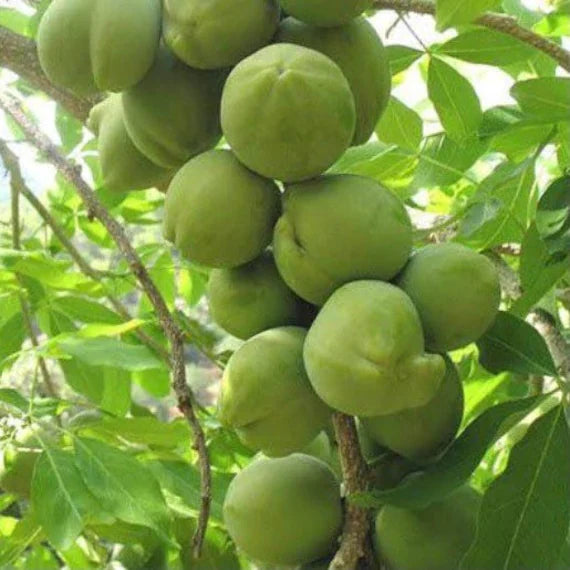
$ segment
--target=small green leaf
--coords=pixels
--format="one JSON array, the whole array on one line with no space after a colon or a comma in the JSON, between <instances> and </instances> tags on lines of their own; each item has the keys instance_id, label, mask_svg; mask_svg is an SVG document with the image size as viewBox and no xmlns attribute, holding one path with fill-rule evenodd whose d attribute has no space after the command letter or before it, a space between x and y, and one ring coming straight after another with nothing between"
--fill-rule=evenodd
<instances>
[{"instance_id":1,"label":"small green leaf","mask_svg":"<svg viewBox=\"0 0 570 570\"><path fill-rule=\"evenodd\" d=\"M392 96L387 107L375 130L377 135L380 140L388 144L395 144L405 149L415 152L418 148L423 136L423 122L419 115L396 98Z\"/></svg>"},{"instance_id":2,"label":"small green leaf","mask_svg":"<svg viewBox=\"0 0 570 570\"><path fill-rule=\"evenodd\" d=\"M386 47L386 54L387 54L392 75L395 75L403 71L424 55L424 52L415 49L404 45L391 45Z\"/></svg>"},{"instance_id":3,"label":"small green leaf","mask_svg":"<svg viewBox=\"0 0 570 570\"><path fill-rule=\"evenodd\" d=\"M510 313L500 311L493 325L477 343L480 351L480 362L488 370L493 373L499 373L505 371L510 371L524 375L529 374L556 376L557 370L547 346L543 338L536 329L525 321Z\"/></svg>"},{"instance_id":4,"label":"small green leaf","mask_svg":"<svg viewBox=\"0 0 570 570\"><path fill-rule=\"evenodd\" d=\"M6 404L15 408L22 412L27 413L29 409L29 401L16 390L9 388L2 388L0 391L0 403Z\"/></svg>"},{"instance_id":5,"label":"small green leaf","mask_svg":"<svg viewBox=\"0 0 570 570\"><path fill-rule=\"evenodd\" d=\"M69 317L71 319L84 323L120 324L123 320L120 316L100 303L78 296L67 295L51 300L50 305Z\"/></svg>"},{"instance_id":6,"label":"small green leaf","mask_svg":"<svg viewBox=\"0 0 570 570\"><path fill-rule=\"evenodd\" d=\"M516 83L511 89L511 95L518 102L524 113L531 117L543 120L550 123L558 121L570 121L570 78L560 77L541 77Z\"/></svg>"},{"instance_id":7,"label":"small green leaf","mask_svg":"<svg viewBox=\"0 0 570 570\"><path fill-rule=\"evenodd\" d=\"M499 4L499 0L436 0L436 21L438 30L444 30L449 27L470 23L479 16Z\"/></svg>"},{"instance_id":8,"label":"small green leaf","mask_svg":"<svg viewBox=\"0 0 570 570\"><path fill-rule=\"evenodd\" d=\"M558 252L567 253L570 249L570 176L564 176L551 183L540 199L537 207L536 222L539 233L543 238L550 253Z\"/></svg>"},{"instance_id":9,"label":"small green leaf","mask_svg":"<svg viewBox=\"0 0 570 570\"><path fill-rule=\"evenodd\" d=\"M570 437L562 406L558 406L532 424L523 440L513 448L506 471L491 484L484 497L478 521L476 538L461 565L462 570L478 570L485 568L512 570L531 568L549 570L556 564L566 537L570 521Z\"/></svg>"},{"instance_id":10,"label":"small green leaf","mask_svg":"<svg viewBox=\"0 0 570 570\"><path fill-rule=\"evenodd\" d=\"M30 509L26 513L23 518L18 521L10 536L0 541L0 568L12 568L14 563L30 546L43 538L42 528L34 512Z\"/></svg>"},{"instance_id":11,"label":"small green leaf","mask_svg":"<svg viewBox=\"0 0 570 570\"><path fill-rule=\"evenodd\" d=\"M428 94L436 109L442 125L451 138L461 141L476 133L482 119L482 111L478 97L470 82L452 67L438 58L432 56L428 68Z\"/></svg>"}]
</instances>

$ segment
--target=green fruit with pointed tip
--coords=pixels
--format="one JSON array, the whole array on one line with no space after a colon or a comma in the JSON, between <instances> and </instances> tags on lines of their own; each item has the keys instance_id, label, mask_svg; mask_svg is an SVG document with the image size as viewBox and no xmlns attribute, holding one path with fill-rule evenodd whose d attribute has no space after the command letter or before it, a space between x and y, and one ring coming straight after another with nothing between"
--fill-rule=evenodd
<instances>
[{"instance_id":1,"label":"green fruit with pointed tip","mask_svg":"<svg viewBox=\"0 0 570 570\"><path fill-rule=\"evenodd\" d=\"M350 415L375 416L394 413L427 404L438 390L445 373L445 362L440 355L425 354L421 323L412 301L398 287L379 281L356 281L339 288L330 298L319 313L308 333L304 348L304 361L311 384L323 401L333 408Z\"/></svg>"},{"instance_id":2,"label":"green fruit with pointed tip","mask_svg":"<svg viewBox=\"0 0 570 570\"><path fill-rule=\"evenodd\" d=\"M290 15L304 22L318 26L325 27L339 26L347 23L361 14L372 6L372 0L280 0L282 8Z\"/></svg>"},{"instance_id":3,"label":"green fruit with pointed tip","mask_svg":"<svg viewBox=\"0 0 570 570\"><path fill-rule=\"evenodd\" d=\"M41 19L37 35L38 56L44 72L53 83L83 95L100 91L121 91L133 86L143 78L151 66L158 48L161 24L161 9L160 0L54 0L49 6Z\"/></svg>"},{"instance_id":4,"label":"green fruit with pointed tip","mask_svg":"<svg viewBox=\"0 0 570 570\"><path fill-rule=\"evenodd\" d=\"M288 325L302 325L307 311L307 305L287 287L278 272L271 253L266 251L259 257L247 264L230 269L215 269L210 274L207 291L211 316L216 323L229 333L241 339L247 339L267 329Z\"/></svg>"},{"instance_id":5,"label":"green fruit with pointed tip","mask_svg":"<svg viewBox=\"0 0 570 570\"><path fill-rule=\"evenodd\" d=\"M487 258L462 245L453 243L427 245L414 254L398 279L397 283L410 297L416 306L423 325L427 347L436 352L445 352L459 348L479 339L492 324L498 312L501 296L498 274L492 262Z\"/></svg>"},{"instance_id":6,"label":"green fruit with pointed tip","mask_svg":"<svg viewBox=\"0 0 570 570\"><path fill-rule=\"evenodd\" d=\"M228 150L212 150L195 157L180 169L170 184L165 200L164 231L165 238L174 243L184 257L191 261L213 267L235 267L248 262L260 255L270 241L273 226L279 214L279 188L270 180L265 179L245 168Z\"/></svg>"},{"instance_id":7,"label":"green fruit with pointed tip","mask_svg":"<svg viewBox=\"0 0 570 570\"><path fill-rule=\"evenodd\" d=\"M275 31L279 18L279 8L276 0L233 0L229 3L225 0L165 0L163 32L166 44L179 58L190 66L200 69L213 69L233 66L246 57L269 43Z\"/></svg>"},{"instance_id":8,"label":"green fruit with pointed tip","mask_svg":"<svg viewBox=\"0 0 570 570\"><path fill-rule=\"evenodd\" d=\"M152 67L142 81L122 94L125 124L130 137L137 148L154 163L165 168L177 168L194 156L215 146L220 137L219 110L221 94L225 73L217 71L205 71L192 69L181 62L165 49L160 49Z\"/></svg>"},{"instance_id":9,"label":"green fruit with pointed tip","mask_svg":"<svg viewBox=\"0 0 570 570\"><path fill-rule=\"evenodd\" d=\"M273 241L275 258L278 269L287 285L302 298L313 304L322 305L337 288L348 282L360 279L390 280L400 271L408 259L412 245L412 229L409 217L401 200L372 179L353 175L327 175L306 182L288 186L283 198L283 212L275 228Z\"/></svg>"},{"instance_id":10,"label":"green fruit with pointed tip","mask_svg":"<svg viewBox=\"0 0 570 570\"><path fill-rule=\"evenodd\" d=\"M98 137L97 145L103 183L108 190L117 191L143 190L154 186L167 180L172 176L172 172L155 164L139 151L130 138L125 127L122 106L122 100L120 95L113 95L91 109L87 125Z\"/></svg>"},{"instance_id":11,"label":"green fruit with pointed tip","mask_svg":"<svg viewBox=\"0 0 570 570\"><path fill-rule=\"evenodd\" d=\"M248 168L264 176L287 182L304 180L321 174L341 156L351 143L356 123L355 102L347 80L338 66L329 58L314 50L290 44L277 44L263 48L239 63L229 75L223 91L221 107L221 122L224 135L235 154Z\"/></svg>"},{"instance_id":12,"label":"green fruit with pointed tip","mask_svg":"<svg viewBox=\"0 0 570 570\"><path fill-rule=\"evenodd\" d=\"M231 357L224 372L219 403L219 416L222 423L234 429L244 444L269 456L282 456L300 450L314 439L330 419L330 411L314 392L308 379L303 364L303 345L307 331L299 327L282 327L263 332L246 341Z\"/></svg>"},{"instance_id":13,"label":"green fruit with pointed tip","mask_svg":"<svg viewBox=\"0 0 570 570\"><path fill-rule=\"evenodd\" d=\"M377 443L417 463L425 463L436 459L448 446L453 440L461 423L464 405L463 387L455 365L446 356L446 373L435 395L423 406L402 410L393 414L389 414L373 417L361 418L362 425L367 434Z\"/></svg>"},{"instance_id":14,"label":"green fruit with pointed tip","mask_svg":"<svg viewBox=\"0 0 570 570\"><path fill-rule=\"evenodd\" d=\"M276 459L261 458L254 461L235 477L228 489L223 507L224 521L230 535L240 549L251 558L265 563L287 565L304 564L326 556L333 551L342 525L342 511L339 483L334 474L326 464L316 458L300 454L294 454L284 458Z\"/></svg>"},{"instance_id":15,"label":"green fruit with pointed tip","mask_svg":"<svg viewBox=\"0 0 570 570\"><path fill-rule=\"evenodd\" d=\"M382 508L376 519L375 544L379 557L388 564L391 570L458 570L460 562L475 537L477 515L481 499L480 495L470 487L466 486L459 489L441 501L433 504L422 510L410 510L388 505Z\"/></svg>"},{"instance_id":16,"label":"green fruit with pointed tip","mask_svg":"<svg viewBox=\"0 0 570 570\"><path fill-rule=\"evenodd\" d=\"M280 22L275 41L299 45L319 51L333 60L340 68L348 80L355 100L356 110L356 128L352 144L357 145L364 143L370 138L388 102L391 88L391 74L387 54L381 41L373 26L364 18L358 18L343 26L326 28L309 25L290 17Z\"/></svg>"}]
</instances>

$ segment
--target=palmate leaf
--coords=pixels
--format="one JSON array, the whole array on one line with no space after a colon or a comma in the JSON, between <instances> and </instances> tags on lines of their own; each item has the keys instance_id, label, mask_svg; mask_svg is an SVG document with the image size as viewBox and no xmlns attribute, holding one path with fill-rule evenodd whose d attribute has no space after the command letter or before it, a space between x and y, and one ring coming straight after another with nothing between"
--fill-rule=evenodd
<instances>
[{"instance_id":1,"label":"palmate leaf","mask_svg":"<svg viewBox=\"0 0 570 570\"><path fill-rule=\"evenodd\" d=\"M461 565L461 570L479 570L483 568L492 568L498 570L551 569L557 561L568 532L570 517L570 437L562 406L558 406L532 424L523 440L513 448L506 471L492 483L484 496L478 522L476 539Z\"/></svg>"}]
</instances>

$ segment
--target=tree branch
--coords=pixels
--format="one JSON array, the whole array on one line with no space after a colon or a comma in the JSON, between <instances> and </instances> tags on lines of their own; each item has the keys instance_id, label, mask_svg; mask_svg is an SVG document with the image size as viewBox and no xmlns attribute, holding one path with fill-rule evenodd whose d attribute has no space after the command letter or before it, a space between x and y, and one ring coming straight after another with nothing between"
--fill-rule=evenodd
<instances>
[{"instance_id":1,"label":"tree branch","mask_svg":"<svg viewBox=\"0 0 570 570\"><path fill-rule=\"evenodd\" d=\"M159 322L171 346L172 380L179 408L187 420L194 434L194 448L198 453L201 478L201 506L198 524L193 540L194 555L199 556L208 523L211 499L211 471L205 435L194 409L194 398L186 380L184 345L184 335L171 315L165 302L129 240L121 225L109 213L82 177L79 169L65 158L58 149L35 125L27 116L18 102L4 94L0 93L0 106L20 127L29 141L57 168L61 175L73 185L89 209L104 225L128 263L130 269L139 282L154 308Z\"/></svg>"},{"instance_id":2,"label":"tree branch","mask_svg":"<svg viewBox=\"0 0 570 570\"><path fill-rule=\"evenodd\" d=\"M81 98L66 90L53 85L47 78L41 68L37 54L36 45L33 40L20 35L0 26L0 66L15 73L31 86L42 91L55 101L61 104L68 111L82 122L86 120L92 106L97 102L98 98Z\"/></svg>"},{"instance_id":3,"label":"tree branch","mask_svg":"<svg viewBox=\"0 0 570 570\"><path fill-rule=\"evenodd\" d=\"M564 69L570 72L570 52L552 41L521 26L517 23L516 19L510 16L496 13L485 13L473 22L481 25L512 36L534 47L554 59ZM372 7L380 10L389 9L401 12L411 12L430 15L435 15L436 7L434 0L375 0Z\"/></svg>"}]
</instances>

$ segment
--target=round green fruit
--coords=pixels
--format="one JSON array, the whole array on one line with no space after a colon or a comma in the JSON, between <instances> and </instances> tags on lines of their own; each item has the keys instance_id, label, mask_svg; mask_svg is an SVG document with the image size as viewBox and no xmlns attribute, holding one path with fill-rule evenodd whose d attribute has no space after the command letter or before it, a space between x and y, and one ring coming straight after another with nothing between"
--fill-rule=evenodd
<instances>
[{"instance_id":1,"label":"round green fruit","mask_svg":"<svg viewBox=\"0 0 570 570\"><path fill-rule=\"evenodd\" d=\"M403 204L397 197L370 178L352 175L326 175L310 181L288 186L283 198L283 213L275 228L273 245L275 258L278 269L288 286L302 298L313 304L322 305L337 288L345 283L359 279L371 279L388 280L395 276L406 263L412 247L412 229L410 220Z\"/></svg>"},{"instance_id":2,"label":"round green fruit","mask_svg":"<svg viewBox=\"0 0 570 570\"><path fill-rule=\"evenodd\" d=\"M265 563L291 565L308 563L326 556L333 550L342 525L342 510L339 484L334 474L324 462L306 455L294 454L284 458L276 459L261 458L253 462L235 477L228 489L223 508L224 520L229 533L236 544L247 556Z\"/></svg>"},{"instance_id":3,"label":"round green fruit","mask_svg":"<svg viewBox=\"0 0 570 570\"><path fill-rule=\"evenodd\" d=\"M375 544L380 557L387 563L392 570L457 570L461 560L475 537L477 515L480 504L480 495L474 490L467 486L459 489L441 501L433 504L422 510L409 510L389 505L382 508L376 519Z\"/></svg>"},{"instance_id":4,"label":"round green fruit","mask_svg":"<svg viewBox=\"0 0 570 570\"><path fill-rule=\"evenodd\" d=\"M331 407L347 414L362 416L377 416L425 405L437 392L445 373L445 362L441 356L424 353L423 335L418 315L411 300L395 286L379 281L356 281L343 286L334 293L321 310L310 329L304 347L304 361L311 384L321 399Z\"/></svg>"},{"instance_id":5,"label":"round green fruit","mask_svg":"<svg viewBox=\"0 0 570 570\"><path fill-rule=\"evenodd\" d=\"M290 15L304 22L318 26L325 27L339 26L347 23L361 14L372 6L372 0L280 0L282 8Z\"/></svg>"},{"instance_id":6,"label":"round green fruit","mask_svg":"<svg viewBox=\"0 0 570 570\"><path fill-rule=\"evenodd\" d=\"M300 45L319 51L334 61L340 68L348 80L354 97L356 109L356 128L352 144L359 145L368 141L388 103L391 86L391 74L385 49L375 29L365 18L358 18L343 26L326 28L309 25L290 17L282 21L279 25L276 41Z\"/></svg>"},{"instance_id":7,"label":"round green fruit","mask_svg":"<svg viewBox=\"0 0 570 570\"><path fill-rule=\"evenodd\" d=\"M425 463L437 458L448 446L455 436L462 420L464 404L463 388L456 367L450 360L446 357L446 373L436 393L425 405L375 417L361 418L362 425L367 434L377 443L417 463Z\"/></svg>"},{"instance_id":8,"label":"round green fruit","mask_svg":"<svg viewBox=\"0 0 570 570\"><path fill-rule=\"evenodd\" d=\"M112 191L121 191L140 190L150 188L167 180L172 176L172 172L155 164L140 152L130 139L124 124L122 105L122 99L120 95L113 95L91 109L87 125L98 137L98 150L104 187Z\"/></svg>"},{"instance_id":9,"label":"round green fruit","mask_svg":"<svg viewBox=\"0 0 570 570\"><path fill-rule=\"evenodd\" d=\"M263 332L246 341L231 357L224 372L219 403L219 417L222 422L235 430L244 444L269 456L281 456L300 450L314 439L330 419L330 410L315 394L307 377L303 364L303 345L307 331L298 327L282 327Z\"/></svg>"},{"instance_id":10,"label":"round green fruit","mask_svg":"<svg viewBox=\"0 0 570 570\"><path fill-rule=\"evenodd\" d=\"M239 338L246 339L268 329L288 325L302 325L307 311L307 305L287 287L278 272L271 253L267 251L250 263L231 269L215 269L210 274L207 291L210 311L213 320L226 331Z\"/></svg>"},{"instance_id":11,"label":"round green fruit","mask_svg":"<svg viewBox=\"0 0 570 570\"><path fill-rule=\"evenodd\" d=\"M279 18L279 7L276 0L233 0L229 3L225 0L164 0L164 18L163 31L166 44L179 58L190 66L200 69L213 69L233 66L247 56L269 43L276 29Z\"/></svg>"},{"instance_id":12,"label":"round green fruit","mask_svg":"<svg viewBox=\"0 0 570 570\"><path fill-rule=\"evenodd\" d=\"M195 157L180 169L170 184L165 201L164 232L165 238L174 243L184 257L191 261L213 267L234 267L248 262L259 256L271 240L272 229L279 214L280 205L279 188L271 181L263 178L245 168L229 150L212 150Z\"/></svg>"},{"instance_id":13,"label":"round green fruit","mask_svg":"<svg viewBox=\"0 0 570 570\"><path fill-rule=\"evenodd\" d=\"M500 286L497 271L489 259L460 244L448 243L427 245L414 254L398 279L397 283L410 297L418 310L424 330L427 348L436 352L445 352L459 348L479 339L492 324L497 314L501 296Z\"/></svg>"},{"instance_id":14,"label":"round green fruit","mask_svg":"<svg viewBox=\"0 0 570 570\"><path fill-rule=\"evenodd\" d=\"M165 168L178 168L192 157L215 146L221 135L219 120L219 108L224 77L224 73L216 71L205 71L192 69L175 58L163 48L158 54L153 66L141 82L122 94L124 119L129 136L140 151L154 163Z\"/></svg>"},{"instance_id":15,"label":"round green fruit","mask_svg":"<svg viewBox=\"0 0 570 570\"><path fill-rule=\"evenodd\" d=\"M158 48L161 24L161 9L160 0L53 0L40 21L37 36L38 55L43 71L54 84L67 88L79 94L87 94L99 91L121 91L134 85L142 79L151 66Z\"/></svg>"},{"instance_id":16,"label":"round green fruit","mask_svg":"<svg viewBox=\"0 0 570 570\"><path fill-rule=\"evenodd\" d=\"M340 157L352 142L356 121L355 102L348 82L340 69L332 60L318 52L304 47L282 43L263 48L239 63L229 75L222 94L221 119L223 133L236 155L247 167L264 176L289 182L311 178L322 173Z\"/></svg>"}]
</instances>

